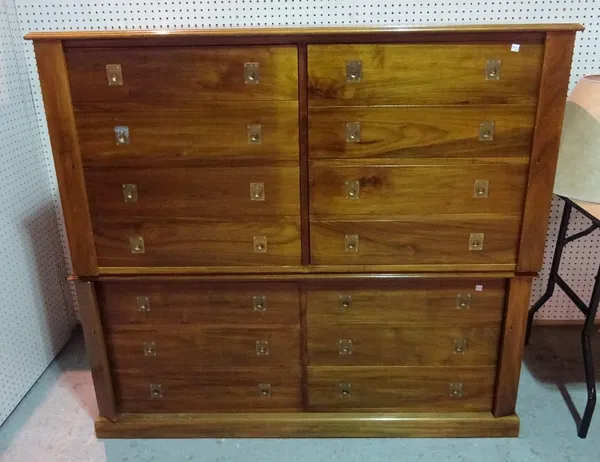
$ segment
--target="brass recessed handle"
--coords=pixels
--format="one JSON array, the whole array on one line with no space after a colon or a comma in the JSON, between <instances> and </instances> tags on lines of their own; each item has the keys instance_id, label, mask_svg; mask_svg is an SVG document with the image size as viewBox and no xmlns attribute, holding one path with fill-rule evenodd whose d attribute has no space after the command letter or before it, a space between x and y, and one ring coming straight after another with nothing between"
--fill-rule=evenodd
<instances>
[{"instance_id":1,"label":"brass recessed handle","mask_svg":"<svg viewBox=\"0 0 600 462\"><path fill-rule=\"evenodd\" d=\"M247 139L249 144L261 144L263 136L262 135L262 124L248 124L247 127Z\"/></svg>"},{"instance_id":2,"label":"brass recessed handle","mask_svg":"<svg viewBox=\"0 0 600 462\"><path fill-rule=\"evenodd\" d=\"M486 80L499 80L501 75L502 63L500 59L488 59L486 61L484 74Z\"/></svg>"},{"instance_id":3,"label":"brass recessed handle","mask_svg":"<svg viewBox=\"0 0 600 462\"><path fill-rule=\"evenodd\" d=\"M362 81L363 74L362 67L364 63L360 60L350 60L346 62L346 79L348 83L354 83Z\"/></svg>"},{"instance_id":4,"label":"brass recessed handle","mask_svg":"<svg viewBox=\"0 0 600 462\"><path fill-rule=\"evenodd\" d=\"M253 296L253 307L254 311L264 312L266 309L266 304L267 300L265 295L261 295L259 296Z\"/></svg>"},{"instance_id":5,"label":"brass recessed handle","mask_svg":"<svg viewBox=\"0 0 600 462\"><path fill-rule=\"evenodd\" d=\"M149 389L150 387L150 394L151 398L155 399L158 398L162 398L163 395L162 390L162 385L158 384L150 384Z\"/></svg>"},{"instance_id":6,"label":"brass recessed handle","mask_svg":"<svg viewBox=\"0 0 600 462\"><path fill-rule=\"evenodd\" d=\"M345 251L348 252L358 252L359 244L359 235L352 234L354 235L345 235L344 243Z\"/></svg>"},{"instance_id":7,"label":"brass recessed handle","mask_svg":"<svg viewBox=\"0 0 600 462\"><path fill-rule=\"evenodd\" d=\"M157 352L156 343L154 342L145 342L143 343L143 347L144 355L147 356L156 356Z\"/></svg>"},{"instance_id":8,"label":"brass recessed handle","mask_svg":"<svg viewBox=\"0 0 600 462\"><path fill-rule=\"evenodd\" d=\"M469 239L469 250L474 251L479 251L483 250L484 240L484 233L471 233Z\"/></svg>"},{"instance_id":9,"label":"brass recessed handle","mask_svg":"<svg viewBox=\"0 0 600 462\"><path fill-rule=\"evenodd\" d=\"M136 299L136 304L139 312L146 312L150 311L150 301L148 296L137 296Z\"/></svg>"},{"instance_id":10,"label":"brass recessed handle","mask_svg":"<svg viewBox=\"0 0 600 462\"><path fill-rule=\"evenodd\" d=\"M458 294L457 297L457 304L456 302L457 309L467 309L471 307L471 293L466 293L468 294Z\"/></svg>"},{"instance_id":11,"label":"brass recessed handle","mask_svg":"<svg viewBox=\"0 0 600 462\"><path fill-rule=\"evenodd\" d=\"M361 140L361 127L360 122L349 122L345 124L345 135L347 143L359 143Z\"/></svg>"},{"instance_id":12,"label":"brass recessed handle","mask_svg":"<svg viewBox=\"0 0 600 462\"><path fill-rule=\"evenodd\" d=\"M256 201L264 201L265 199L265 190L264 183L260 182L261 183L250 183L250 196L251 200Z\"/></svg>"},{"instance_id":13,"label":"brass recessed handle","mask_svg":"<svg viewBox=\"0 0 600 462\"><path fill-rule=\"evenodd\" d=\"M137 185L135 184L122 184L122 189L124 202L137 202L138 198Z\"/></svg>"},{"instance_id":14,"label":"brass recessed handle","mask_svg":"<svg viewBox=\"0 0 600 462\"><path fill-rule=\"evenodd\" d=\"M475 180L473 192L473 197L478 198L487 198L489 195L489 180L487 179L478 179L476 180Z\"/></svg>"},{"instance_id":15,"label":"brass recessed handle","mask_svg":"<svg viewBox=\"0 0 600 462\"><path fill-rule=\"evenodd\" d=\"M122 70L120 64L107 64L106 67L107 81L109 86L122 86L123 84Z\"/></svg>"},{"instance_id":16,"label":"brass recessed handle","mask_svg":"<svg viewBox=\"0 0 600 462\"><path fill-rule=\"evenodd\" d=\"M137 237L131 237L129 238L130 244L130 249L132 253L137 254L141 254L145 253L145 246L143 237L135 236Z\"/></svg>"},{"instance_id":17,"label":"brass recessed handle","mask_svg":"<svg viewBox=\"0 0 600 462\"><path fill-rule=\"evenodd\" d=\"M450 383L449 386L449 393L451 397L461 397L463 396L464 388L463 383Z\"/></svg>"},{"instance_id":18,"label":"brass recessed handle","mask_svg":"<svg viewBox=\"0 0 600 462\"><path fill-rule=\"evenodd\" d=\"M259 386L259 396L264 397L270 397L272 393L271 390L271 384L267 383L260 383Z\"/></svg>"},{"instance_id":19,"label":"brass recessed handle","mask_svg":"<svg viewBox=\"0 0 600 462\"><path fill-rule=\"evenodd\" d=\"M340 392L340 396L345 398L351 396L351 384L347 382L342 382L339 384Z\"/></svg>"},{"instance_id":20,"label":"brass recessed handle","mask_svg":"<svg viewBox=\"0 0 600 462\"><path fill-rule=\"evenodd\" d=\"M260 356L264 356L269 355L269 344L268 340L260 340L256 341L256 355Z\"/></svg>"},{"instance_id":21,"label":"brass recessed handle","mask_svg":"<svg viewBox=\"0 0 600 462\"><path fill-rule=\"evenodd\" d=\"M245 62L244 65L244 80L246 84L258 84L260 80L260 68L258 62Z\"/></svg>"},{"instance_id":22,"label":"brass recessed handle","mask_svg":"<svg viewBox=\"0 0 600 462\"><path fill-rule=\"evenodd\" d=\"M115 137L117 145L129 145L130 143L130 136L129 127L127 126L115 126L114 129Z\"/></svg>"},{"instance_id":23,"label":"brass recessed handle","mask_svg":"<svg viewBox=\"0 0 600 462\"><path fill-rule=\"evenodd\" d=\"M356 200L360 198L360 181L356 180L349 180L345 182L345 194L346 198L353 200Z\"/></svg>"},{"instance_id":24,"label":"brass recessed handle","mask_svg":"<svg viewBox=\"0 0 600 462\"><path fill-rule=\"evenodd\" d=\"M453 350L455 354L464 354L467 348L467 340L465 339L458 339L453 342Z\"/></svg>"},{"instance_id":25,"label":"brass recessed handle","mask_svg":"<svg viewBox=\"0 0 600 462\"><path fill-rule=\"evenodd\" d=\"M353 343L352 339L340 339L338 342L338 352L340 356L344 356L353 354L352 353L353 345Z\"/></svg>"},{"instance_id":26,"label":"brass recessed handle","mask_svg":"<svg viewBox=\"0 0 600 462\"><path fill-rule=\"evenodd\" d=\"M489 121L484 121L480 124L479 131L479 141L483 141L485 142L494 140L495 132L495 121L487 120Z\"/></svg>"},{"instance_id":27,"label":"brass recessed handle","mask_svg":"<svg viewBox=\"0 0 600 462\"><path fill-rule=\"evenodd\" d=\"M265 236L253 236L253 244L254 252L257 253L266 253L268 249L267 237Z\"/></svg>"},{"instance_id":28,"label":"brass recessed handle","mask_svg":"<svg viewBox=\"0 0 600 462\"><path fill-rule=\"evenodd\" d=\"M344 294L339 296L339 308L342 310L348 310L351 308L352 302L352 297L353 296Z\"/></svg>"}]
</instances>

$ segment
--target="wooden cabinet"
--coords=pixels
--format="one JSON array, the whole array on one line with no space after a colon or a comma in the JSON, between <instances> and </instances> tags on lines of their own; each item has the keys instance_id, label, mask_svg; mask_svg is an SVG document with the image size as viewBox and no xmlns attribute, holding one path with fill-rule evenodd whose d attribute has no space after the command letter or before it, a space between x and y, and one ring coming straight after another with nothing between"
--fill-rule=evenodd
<instances>
[{"instance_id":1,"label":"wooden cabinet","mask_svg":"<svg viewBox=\"0 0 600 462\"><path fill-rule=\"evenodd\" d=\"M163 34L152 31L31 33L35 47L81 313L100 413L95 429L101 437L280 436L516 436L520 425L515 411L525 321L532 279L540 268L574 39L578 25L515 25L405 29L191 30Z\"/></svg>"}]
</instances>

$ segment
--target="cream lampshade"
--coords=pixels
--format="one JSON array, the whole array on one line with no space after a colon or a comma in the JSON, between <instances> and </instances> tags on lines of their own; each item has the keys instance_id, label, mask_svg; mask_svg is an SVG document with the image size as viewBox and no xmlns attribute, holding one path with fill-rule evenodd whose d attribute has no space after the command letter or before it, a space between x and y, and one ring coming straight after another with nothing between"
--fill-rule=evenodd
<instances>
[{"instance_id":1,"label":"cream lampshade","mask_svg":"<svg viewBox=\"0 0 600 462\"><path fill-rule=\"evenodd\" d=\"M578 201L600 203L600 75L590 75L583 78L579 81L567 101L554 188L554 193Z\"/></svg>"}]
</instances>

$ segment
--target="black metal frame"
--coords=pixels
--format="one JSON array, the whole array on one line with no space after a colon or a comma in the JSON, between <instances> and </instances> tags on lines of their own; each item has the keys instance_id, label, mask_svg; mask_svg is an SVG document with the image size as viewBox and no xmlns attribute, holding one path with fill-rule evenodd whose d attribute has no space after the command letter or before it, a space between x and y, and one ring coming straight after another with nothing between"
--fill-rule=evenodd
<instances>
[{"instance_id":1,"label":"black metal frame","mask_svg":"<svg viewBox=\"0 0 600 462\"><path fill-rule=\"evenodd\" d=\"M585 316L585 322L582 331L581 341L585 373L586 385L588 394L586 407L578 431L578 437L586 438L596 403L596 389L594 367L591 347L590 336L593 328L600 297L600 265L595 278L594 286L589 306L584 303L562 278L558 273L562 255L565 245L589 234L600 227L600 220L590 214L566 197L558 196L565 202L564 207L546 291L538 301L529 309L525 343L529 344L532 324L534 315L551 297L557 284ZM592 221L592 225L586 229L570 236L566 236L571 213L573 207Z\"/></svg>"}]
</instances>

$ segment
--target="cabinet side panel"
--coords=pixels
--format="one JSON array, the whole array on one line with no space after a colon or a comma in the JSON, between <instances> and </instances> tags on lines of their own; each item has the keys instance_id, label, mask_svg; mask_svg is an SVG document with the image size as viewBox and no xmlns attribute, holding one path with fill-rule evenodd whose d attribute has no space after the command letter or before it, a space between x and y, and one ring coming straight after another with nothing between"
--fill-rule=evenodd
<instances>
[{"instance_id":1,"label":"cabinet side panel","mask_svg":"<svg viewBox=\"0 0 600 462\"><path fill-rule=\"evenodd\" d=\"M497 417L514 415L518 389L524 345L524 338L533 277L526 276L512 278L508 285L508 297L506 303L506 313L501 344L493 415Z\"/></svg>"},{"instance_id":2,"label":"cabinet side panel","mask_svg":"<svg viewBox=\"0 0 600 462\"><path fill-rule=\"evenodd\" d=\"M34 46L54 160L73 268L75 275L98 275L98 270L95 248L78 140L71 100L68 73L61 41L48 41L46 42L36 42Z\"/></svg>"},{"instance_id":3,"label":"cabinet side panel","mask_svg":"<svg viewBox=\"0 0 600 462\"><path fill-rule=\"evenodd\" d=\"M528 188L524 212L524 218L518 256L517 272L536 272L541 270L548 223L562 127L575 39L575 32L549 32L547 35L538 103L538 107L529 173Z\"/></svg>"}]
</instances>

